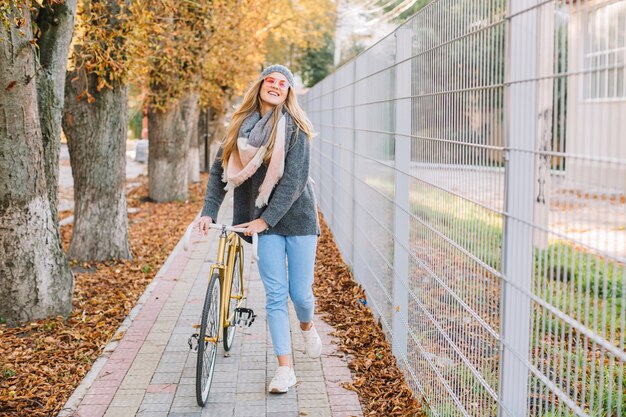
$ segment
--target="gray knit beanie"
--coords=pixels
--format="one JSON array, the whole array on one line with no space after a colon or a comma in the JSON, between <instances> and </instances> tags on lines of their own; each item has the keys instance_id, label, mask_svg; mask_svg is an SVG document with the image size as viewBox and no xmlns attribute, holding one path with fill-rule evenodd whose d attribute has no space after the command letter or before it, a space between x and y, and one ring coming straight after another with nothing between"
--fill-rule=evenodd
<instances>
[{"instance_id":1,"label":"gray knit beanie","mask_svg":"<svg viewBox=\"0 0 626 417\"><path fill-rule=\"evenodd\" d=\"M282 65L275 64L265 68L261 74L260 78L264 78L268 75L273 72L277 72L280 73L286 77L291 87L295 86L294 85L294 82L293 75L290 70L286 67Z\"/></svg>"}]
</instances>

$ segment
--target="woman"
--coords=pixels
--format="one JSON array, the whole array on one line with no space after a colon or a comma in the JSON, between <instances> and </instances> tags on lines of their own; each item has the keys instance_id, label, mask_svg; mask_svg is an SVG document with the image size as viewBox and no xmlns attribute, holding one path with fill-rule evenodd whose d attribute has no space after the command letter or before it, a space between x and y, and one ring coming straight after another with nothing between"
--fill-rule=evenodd
<instances>
[{"instance_id":1,"label":"woman","mask_svg":"<svg viewBox=\"0 0 626 417\"><path fill-rule=\"evenodd\" d=\"M199 227L205 235L208 231L208 226L217 216L219 208L227 191L234 188L234 202L233 223L245 229L244 239L250 243L252 233L258 233L259 270L266 292L266 310L273 346L278 362L278 367L268 388L269 392L284 393L297 382L290 360L291 346L288 312L288 295L294 305L308 356L312 358L320 357L322 344L313 323L314 299L312 288L317 241L320 231L313 189L309 181L311 124L297 102L293 89L293 75L285 66L273 65L266 68L245 94L242 104L233 116L222 145L211 168Z\"/></svg>"}]
</instances>

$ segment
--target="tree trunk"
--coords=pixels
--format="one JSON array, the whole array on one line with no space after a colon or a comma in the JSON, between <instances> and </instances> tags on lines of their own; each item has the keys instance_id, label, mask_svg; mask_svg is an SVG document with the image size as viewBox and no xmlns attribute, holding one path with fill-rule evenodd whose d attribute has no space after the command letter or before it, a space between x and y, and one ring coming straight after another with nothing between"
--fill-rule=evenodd
<instances>
[{"instance_id":1,"label":"tree trunk","mask_svg":"<svg viewBox=\"0 0 626 417\"><path fill-rule=\"evenodd\" d=\"M192 119L189 121L191 130L190 135L188 158L189 174L188 182L192 183L196 183L200 182L200 166L199 143L200 138L198 134L199 132L198 128L200 113L200 108L196 104L196 110L192 115ZM196 103L198 102L198 98L196 98Z\"/></svg>"},{"instance_id":2,"label":"tree trunk","mask_svg":"<svg viewBox=\"0 0 626 417\"><path fill-rule=\"evenodd\" d=\"M212 108L208 108L201 111L198 121L198 132L200 168L201 172L208 172L216 155L225 134L224 121L226 113L224 109L216 110ZM207 137L206 142L208 149L205 149L205 136Z\"/></svg>"},{"instance_id":3,"label":"tree trunk","mask_svg":"<svg viewBox=\"0 0 626 417\"><path fill-rule=\"evenodd\" d=\"M188 152L191 133L193 129L191 123L194 119L197 112L198 98L196 94L188 93L181 98L176 104L165 112L149 108L149 134L150 138L148 163L149 185L149 196L153 201L162 202L187 199L188 187Z\"/></svg>"},{"instance_id":4,"label":"tree trunk","mask_svg":"<svg viewBox=\"0 0 626 417\"><path fill-rule=\"evenodd\" d=\"M200 115L198 121L198 146L199 150L200 170L203 172L208 172L210 167L208 167L208 149L205 149L205 136L207 136L208 128L208 119L211 115L211 111L210 107L205 109L201 110ZM207 152L207 155L204 153Z\"/></svg>"},{"instance_id":5,"label":"tree trunk","mask_svg":"<svg viewBox=\"0 0 626 417\"><path fill-rule=\"evenodd\" d=\"M38 86L36 69L36 49L31 43L33 36L28 8L23 8L25 23L22 28L23 37L12 26L7 30L4 24L0 24L0 85L0 188L0 284L0 316L10 325L55 315L68 315L72 308L73 276L62 249L58 227L49 198L48 190L58 184L49 185L46 176L46 157L42 135L41 119L57 133L59 128L51 126L55 123L54 111L46 108L58 106L58 95L54 90L60 84L51 74L50 96L38 97ZM69 33L57 33L56 42L70 42L73 25L63 25ZM73 19L76 2L67 2L65 14L60 15L60 19ZM63 49L54 45L54 52L41 52L42 56L47 53L61 54ZM53 56L50 61L66 61L67 56ZM39 106L46 107L40 115ZM53 97L53 102L45 102Z\"/></svg>"},{"instance_id":6,"label":"tree trunk","mask_svg":"<svg viewBox=\"0 0 626 417\"><path fill-rule=\"evenodd\" d=\"M225 105L223 109L213 111L213 117L209 124L208 135L209 133L209 166L211 166L216 155L220 145L223 141L226 134L226 128L224 124L227 115L226 108L230 107L230 100L227 98L227 105Z\"/></svg>"},{"instance_id":7,"label":"tree trunk","mask_svg":"<svg viewBox=\"0 0 626 417\"><path fill-rule=\"evenodd\" d=\"M37 24L42 33L37 43L40 50L40 62L41 68L37 75L38 105L44 152L45 170L47 181L47 190L54 221L58 222L57 208L58 204L58 186L61 120L64 103L64 88L68 54L74 29L74 19L77 0L66 0L63 4L49 6L47 2L43 2L48 6L41 8L37 17Z\"/></svg>"},{"instance_id":8,"label":"tree trunk","mask_svg":"<svg viewBox=\"0 0 626 417\"><path fill-rule=\"evenodd\" d=\"M220 144L224 138L225 133L224 122L226 112L225 109L216 110L210 107L203 110L200 115L198 122L198 130L199 150L201 171L208 172L211 166ZM207 137L206 142L209 147L205 151L205 136Z\"/></svg>"},{"instance_id":9,"label":"tree trunk","mask_svg":"<svg viewBox=\"0 0 626 417\"><path fill-rule=\"evenodd\" d=\"M128 231L127 206L125 185L126 181L126 150L128 90L126 85L115 83L112 90L104 87L100 92L91 92L96 101L90 104L84 99L77 101L76 97L81 93L85 85L97 85L96 75L87 75L82 68L79 73L75 71L67 73L65 110L63 116L63 128L67 138L74 183L75 208L73 233L69 251L69 258L84 260L101 260L125 258L131 258ZM74 83L69 80L79 77Z\"/></svg>"}]
</instances>

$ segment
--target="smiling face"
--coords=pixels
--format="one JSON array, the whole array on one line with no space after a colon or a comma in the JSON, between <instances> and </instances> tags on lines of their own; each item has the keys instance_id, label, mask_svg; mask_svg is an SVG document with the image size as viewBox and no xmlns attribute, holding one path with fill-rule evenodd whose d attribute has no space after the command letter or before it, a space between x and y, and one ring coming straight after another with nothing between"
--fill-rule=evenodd
<instances>
[{"instance_id":1,"label":"smiling face","mask_svg":"<svg viewBox=\"0 0 626 417\"><path fill-rule=\"evenodd\" d=\"M286 100L290 86L283 90L279 87L279 83L284 82L288 87L289 85L287 79L283 74L276 72L272 72L266 77L261 86L260 97L263 105L273 107L282 103ZM272 84L272 79L276 81Z\"/></svg>"}]
</instances>

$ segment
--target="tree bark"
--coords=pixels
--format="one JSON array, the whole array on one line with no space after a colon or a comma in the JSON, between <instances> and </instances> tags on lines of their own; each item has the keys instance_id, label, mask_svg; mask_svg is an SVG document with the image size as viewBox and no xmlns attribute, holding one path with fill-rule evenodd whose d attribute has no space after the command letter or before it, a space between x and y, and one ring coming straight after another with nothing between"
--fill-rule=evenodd
<instances>
[{"instance_id":1,"label":"tree bark","mask_svg":"<svg viewBox=\"0 0 626 417\"><path fill-rule=\"evenodd\" d=\"M126 84L110 81L112 88L104 88L98 91L92 87L99 83L96 74L88 74L84 65L78 65L79 69L67 73L65 90L66 102L63 117L63 127L67 137L74 182L75 216L73 232L69 253L70 258L85 260L99 260L131 258L128 231L126 192L126 143L128 119L128 89ZM123 0L103 0L108 13L99 20L100 29L107 31L116 46L123 46L125 39L118 33L123 22L119 19ZM86 86L92 86L89 92L96 102L90 103L87 99L77 100ZM74 49L80 60L80 44Z\"/></svg>"},{"instance_id":2,"label":"tree bark","mask_svg":"<svg viewBox=\"0 0 626 417\"><path fill-rule=\"evenodd\" d=\"M153 200L159 202L166 202L186 199L188 192L188 153L190 137L193 130L191 124L196 116L198 104L198 95L191 93L187 93L168 110L162 112L149 106L149 135L150 139L148 163L149 185L149 197Z\"/></svg>"},{"instance_id":3,"label":"tree bark","mask_svg":"<svg viewBox=\"0 0 626 417\"><path fill-rule=\"evenodd\" d=\"M208 118L211 117L211 109L208 108L201 110L200 115L198 121L198 146L199 150L200 170L203 172L209 172L207 153L205 156L205 137L207 135L208 127ZM207 148L206 152L208 152Z\"/></svg>"},{"instance_id":4,"label":"tree bark","mask_svg":"<svg viewBox=\"0 0 626 417\"><path fill-rule=\"evenodd\" d=\"M189 177L188 179L189 183L196 183L200 182L200 165L199 144L200 138L198 132L200 112L199 106L196 105L196 110L191 116L193 118L189 121L191 130L190 135L189 150L188 155ZM196 98L196 103L198 102L198 98Z\"/></svg>"},{"instance_id":5,"label":"tree bark","mask_svg":"<svg viewBox=\"0 0 626 417\"><path fill-rule=\"evenodd\" d=\"M24 35L20 36L17 29L0 24L0 61L0 156L0 249L0 316L10 325L55 315L68 315L72 307L71 300L74 283L73 276L62 249L59 232L48 190L57 186L55 181L46 177L46 157L42 133L42 122L58 133L58 127L54 127L54 111L47 108L58 106L58 94L53 90L59 86L59 81L50 74L51 88L38 98L38 87L46 82L37 82L36 48L30 43L33 39L29 9L23 8L25 23L22 28ZM73 25L64 25L66 33L57 33L55 42L70 42ZM73 20L76 2L66 2L66 11L60 17ZM50 50L50 54L61 54L64 49L56 45ZM55 56L51 61L65 61L68 56ZM40 115L39 106L45 107Z\"/></svg>"},{"instance_id":6,"label":"tree bark","mask_svg":"<svg viewBox=\"0 0 626 417\"><path fill-rule=\"evenodd\" d=\"M88 85L96 85L97 81L95 75L87 75L82 68L79 72L73 71L67 74L65 110L63 116L63 128L67 138L74 183L75 208L73 233L69 251L69 258L84 260L99 260L131 258L128 234L128 226L126 192L126 150L128 90L126 85L115 83L112 90L104 87L100 92L92 92L95 103L89 103L84 99L77 101L76 97L81 93L89 78ZM78 76L75 82L69 81Z\"/></svg>"},{"instance_id":7,"label":"tree bark","mask_svg":"<svg viewBox=\"0 0 626 417\"><path fill-rule=\"evenodd\" d=\"M38 105L44 151L45 171L47 180L47 191L54 220L58 223L58 186L61 120L64 103L64 88L68 54L74 29L74 20L77 0L65 0L64 3L41 8L37 17L37 24L41 32L40 36L37 42L40 50L40 61L41 69L37 75ZM43 2L47 5L48 1Z\"/></svg>"},{"instance_id":8,"label":"tree bark","mask_svg":"<svg viewBox=\"0 0 626 417\"><path fill-rule=\"evenodd\" d=\"M211 166L214 160L220 145L225 137L226 133L226 128L224 124L227 114L226 109L230 107L230 100L227 98L227 105L222 109L213 112L214 116L210 122L208 131L209 137L209 166Z\"/></svg>"},{"instance_id":9,"label":"tree bark","mask_svg":"<svg viewBox=\"0 0 626 417\"><path fill-rule=\"evenodd\" d=\"M231 106L228 100L223 109L217 110L213 108L208 108L202 111L198 120L198 135L200 162L201 170L207 172L212 164L220 145L224 138L226 131L224 124L226 116L226 109ZM205 135L208 135L208 150L205 150ZM208 156L208 168L205 162L205 151Z\"/></svg>"}]
</instances>

